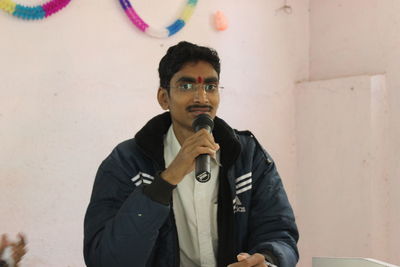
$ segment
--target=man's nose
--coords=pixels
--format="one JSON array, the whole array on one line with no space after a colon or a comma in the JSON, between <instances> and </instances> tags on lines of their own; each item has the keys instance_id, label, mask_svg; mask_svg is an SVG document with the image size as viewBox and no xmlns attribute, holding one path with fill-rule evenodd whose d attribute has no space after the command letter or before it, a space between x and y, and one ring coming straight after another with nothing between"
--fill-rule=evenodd
<instances>
[{"instance_id":1,"label":"man's nose","mask_svg":"<svg viewBox=\"0 0 400 267\"><path fill-rule=\"evenodd\" d=\"M198 85L194 93L194 96L195 102L202 103L208 103L208 98L207 93L204 88L202 84L201 84L199 85Z\"/></svg>"}]
</instances>

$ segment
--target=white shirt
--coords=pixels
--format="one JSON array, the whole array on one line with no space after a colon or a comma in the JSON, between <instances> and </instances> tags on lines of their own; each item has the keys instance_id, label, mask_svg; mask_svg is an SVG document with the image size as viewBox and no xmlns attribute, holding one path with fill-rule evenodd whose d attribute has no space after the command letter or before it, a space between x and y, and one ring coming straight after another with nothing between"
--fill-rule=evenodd
<instances>
[{"instance_id":1,"label":"white shirt","mask_svg":"<svg viewBox=\"0 0 400 267\"><path fill-rule=\"evenodd\" d=\"M216 258L218 238L217 225L218 176L219 172L219 167L215 160L211 160L211 179L205 183L201 183L196 180L194 171L186 175L173 192L173 209L177 228L180 251L180 266L183 267L201 267L216 267ZM164 159L167 167L171 164L180 150L181 147L174 133L172 124L164 139ZM217 153L217 160L219 163L219 150Z\"/></svg>"}]
</instances>

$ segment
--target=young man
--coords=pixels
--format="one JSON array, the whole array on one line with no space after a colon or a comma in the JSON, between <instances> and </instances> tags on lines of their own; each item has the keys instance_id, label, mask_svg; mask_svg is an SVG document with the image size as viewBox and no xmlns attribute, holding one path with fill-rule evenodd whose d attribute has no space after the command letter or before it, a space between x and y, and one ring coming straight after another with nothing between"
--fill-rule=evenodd
<instances>
[{"instance_id":1,"label":"young man","mask_svg":"<svg viewBox=\"0 0 400 267\"><path fill-rule=\"evenodd\" d=\"M290 267L295 266L298 260L297 242L298 234L293 213L274 163L249 131L241 132L234 130L216 115L220 101L219 88L220 62L215 50L183 42L169 48L159 65L160 87L158 91L158 102L163 109L170 111L152 118L132 139L119 144L103 162L98 170L85 219L84 256L87 265L99 267L138 266L170 267L223 266L239 267L244 266L269 266ZM211 179L203 184L195 180L194 174L195 158L201 154L208 154L212 157L211 166ZM195 132L192 127L193 120L205 112L214 120L214 128L211 134L204 129Z\"/></svg>"}]
</instances>

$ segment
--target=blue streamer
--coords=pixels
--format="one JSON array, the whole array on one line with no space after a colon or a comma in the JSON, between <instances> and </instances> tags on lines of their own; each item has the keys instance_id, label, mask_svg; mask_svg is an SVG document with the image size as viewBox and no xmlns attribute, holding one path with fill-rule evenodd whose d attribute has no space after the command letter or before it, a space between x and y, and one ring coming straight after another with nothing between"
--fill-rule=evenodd
<instances>
[{"instance_id":1,"label":"blue streamer","mask_svg":"<svg viewBox=\"0 0 400 267\"><path fill-rule=\"evenodd\" d=\"M17 4L14 13L13 11L13 15L22 19L31 20L36 20L45 18L45 12L41 6L33 7L28 7Z\"/></svg>"},{"instance_id":2,"label":"blue streamer","mask_svg":"<svg viewBox=\"0 0 400 267\"><path fill-rule=\"evenodd\" d=\"M179 19L174 22L174 23L167 27L168 32L169 30L169 35L167 36L170 36L176 33L185 26L185 22L183 20Z\"/></svg>"}]
</instances>

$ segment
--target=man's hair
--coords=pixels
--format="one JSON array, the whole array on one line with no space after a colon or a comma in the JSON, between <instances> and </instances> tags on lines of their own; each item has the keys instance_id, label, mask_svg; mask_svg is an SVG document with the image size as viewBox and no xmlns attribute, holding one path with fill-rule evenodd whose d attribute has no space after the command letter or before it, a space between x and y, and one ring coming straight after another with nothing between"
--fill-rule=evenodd
<instances>
[{"instance_id":1,"label":"man's hair","mask_svg":"<svg viewBox=\"0 0 400 267\"><path fill-rule=\"evenodd\" d=\"M169 48L165 56L160 61L158 70L159 74L160 82L160 87L167 89L169 92L170 81L174 74L180 70L186 63L196 63L199 61L204 61L209 63L215 70L219 77L220 73L220 60L217 52L213 49L207 47L201 46L184 41L182 41L176 45Z\"/></svg>"}]
</instances>

